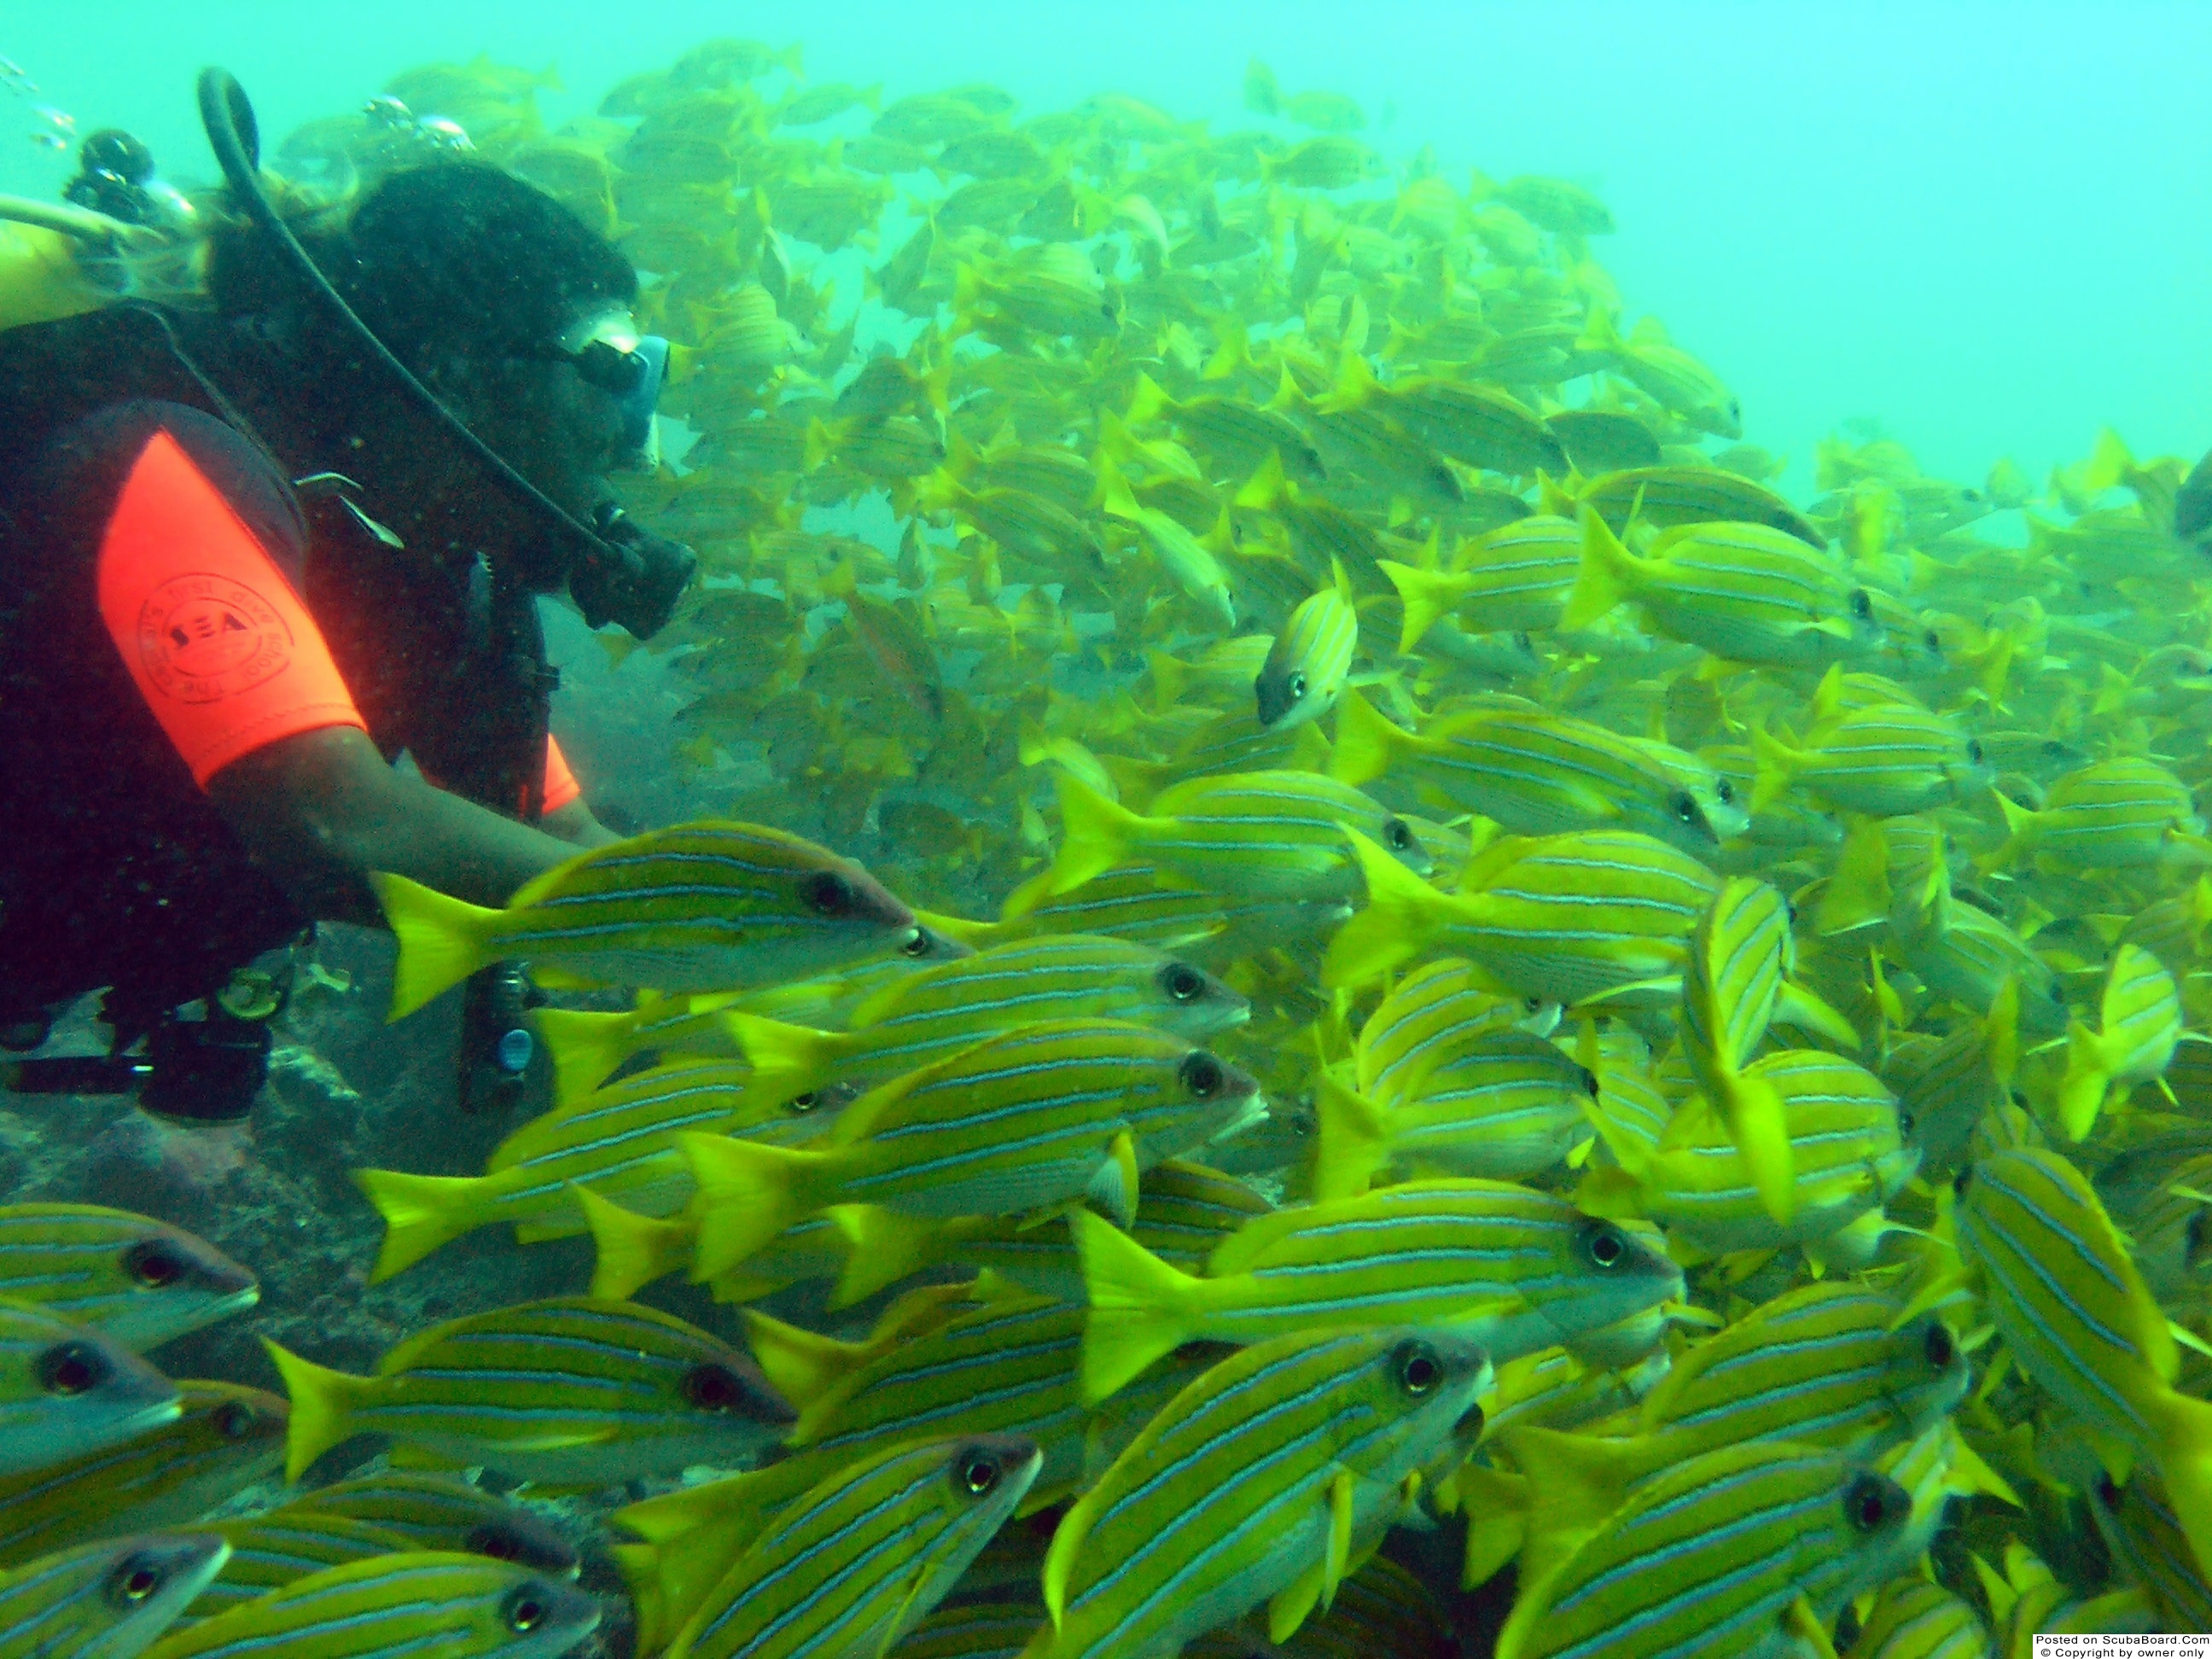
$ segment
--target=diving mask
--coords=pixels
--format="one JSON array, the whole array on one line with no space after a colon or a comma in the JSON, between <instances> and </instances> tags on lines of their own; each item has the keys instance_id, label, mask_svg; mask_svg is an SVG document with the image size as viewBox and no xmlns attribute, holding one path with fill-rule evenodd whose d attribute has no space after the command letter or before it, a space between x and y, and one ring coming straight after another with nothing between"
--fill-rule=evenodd
<instances>
[{"instance_id":1,"label":"diving mask","mask_svg":"<svg viewBox=\"0 0 2212 1659\"><path fill-rule=\"evenodd\" d=\"M616 311L587 319L561 338L559 356L574 368L579 376L613 398L623 419L623 444L635 464L648 470L658 465L659 448L655 410L668 360L669 342L662 337L640 334L629 313Z\"/></svg>"}]
</instances>

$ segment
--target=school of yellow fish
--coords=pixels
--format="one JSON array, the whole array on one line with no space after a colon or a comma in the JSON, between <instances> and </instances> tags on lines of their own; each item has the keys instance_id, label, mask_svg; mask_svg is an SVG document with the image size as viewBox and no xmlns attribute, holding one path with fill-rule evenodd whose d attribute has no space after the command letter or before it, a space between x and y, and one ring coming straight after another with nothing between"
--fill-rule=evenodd
<instances>
[{"instance_id":1,"label":"school of yellow fish","mask_svg":"<svg viewBox=\"0 0 2212 1659\"><path fill-rule=\"evenodd\" d=\"M76 1620L114 1655L440 1653L557 1655L594 1627L572 1550L451 1470L635 1499L605 1517L643 1654L684 1659L1070 1659L1459 1654L1486 1607L1503 1657L2026 1655L2034 1632L2212 1631L2211 845L2195 805L2212 718L2212 575L2177 459L2137 460L2112 433L2039 487L2012 463L1959 485L1869 431L1821 444L1813 501L1793 505L1721 375L1624 305L1590 250L1612 216L1577 185L1380 156L1352 100L1248 73L1251 130L1221 133L1119 94L1036 117L983 85L901 97L801 79L797 52L714 41L547 134L531 76L483 63L423 69L392 88L612 234L648 276L646 324L672 339L671 465L630 486L630 510L701 551L704 578L652 652L691 690L682 764L740 810L585 854L489 912L387 876L398 1018L492 961L523 959L546 988L635 995L540 1012L556 1098L472 1176L360 1171L386 1228L380 1278L482 1226L596 1243L591 1285L422 1331L361 1377L271 1346L289 1398L162 1377L132 1352L251 1303L251 1277L183 1234L110 1212L0 1211L0 1292L57 1305L0 1313L0 1643ZM294 1482L358 1433L387 1437L396 1467L195 1533L188 1523L280 1463ZM65 1234L114 1284L66 1304L33 1269ZM680 1279L712 1293L720 1334L635 1299ZM296 134L285 155L366 157L357 122Z\"/></svg>"}]
</instances>

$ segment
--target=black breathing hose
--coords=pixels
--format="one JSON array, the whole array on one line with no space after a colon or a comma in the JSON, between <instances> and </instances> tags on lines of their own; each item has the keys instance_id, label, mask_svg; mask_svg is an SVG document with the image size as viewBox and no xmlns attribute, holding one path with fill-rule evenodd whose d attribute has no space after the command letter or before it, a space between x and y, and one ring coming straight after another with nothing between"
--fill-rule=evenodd
<instances>
[{"instance_id":1,"label":"black breathing hose","mask_svg":"<svg viewBox=\"0 0 2212 1659\"><path fill-rule=\"evenodd\" d=\"M196 84L200 113L209 141L237 200L292 270L409 397L472 456L512 500L535 511L574 542L587 557L623 562L625 555L554 501L471 431L380 339L329 282L269 201L258 181L258 125L242 87L228 71L211 66L202 71Z\"/></svg>"}]
</instances>

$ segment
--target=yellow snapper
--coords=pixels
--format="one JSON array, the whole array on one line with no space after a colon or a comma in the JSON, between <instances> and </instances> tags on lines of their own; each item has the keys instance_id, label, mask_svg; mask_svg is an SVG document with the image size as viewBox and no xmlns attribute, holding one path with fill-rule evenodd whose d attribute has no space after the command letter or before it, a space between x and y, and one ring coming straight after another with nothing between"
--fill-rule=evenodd
<instances>
[{"instance_id":1,"label":"yellow snapper","mask_svg":"<svg viewBox=\"0 0 2212 1659\"><path fill-rule=\"evenodd\" d=\"M582 854L525 886L500 911L469 905L398 877L380 873L372 879L401 948L391 1017L401 1018L494 960L528 957L544 982L578 985L638 984L665 992L734 990L806 975L898 948L915 927L912 913L858 866L797 836L761 826L708 822L659 830Z\"/></svg>"},{"instance_id":2,"label":"yellow snapper","mask_svg":"<svg viewBox=\"0 0 2212 1659\"><path fill-rule=\"evenodd\" d=\"M1139 815L1097 793L1065 771L1057 776L1064 839L1042 896L1065 896L1133 856L1156 860L1178 884L1229 896L1311 901L1356 899L1359 892L1360 866L1352 847L1354 836L1386 846L1397 866L1417 877L1427 875L1432 863L1406 822L1356 788L1308 772L1265 771L1197 778L1164 792Z\"/></svg>"},{"instance_id":3,"label":"yellow snapper","mask_svg":"<svg viewBox=\"0 0 2212 1659\"><path fill-rule=\"evenodd\" d=\"M1638 602L1656 631L1709 650L1726 660L1819 672L1838 661L1872 656L1883 641L1870 599L1841 565L1790 532L1755 523L1689 524L1662 532L1644 553L1631 553L1595 509L1585 504L1581 512L1582 562L1577 584L1560 621L1566 629L1583 628L1626 600Z\"/></svg>"},{"instance_id":4,"label":"yellow snapper","mask_svg":"<svg viewBox=\"0 0 2212 1659\"><path fill-rule=\"evenodd\" d=\"M1469 866L1455 894L1439 894L1364 837L1359 842L1370 902L1332 940L1323 976L1328 985L1359 985L1432 949L1467 957L1504 989L1571 1005L1598 998L1660 1000L1673 996L1688 935L1717 885L1717 878L1698 861L1650 836L1626 830L1600 830L1533 838L1507 837L1494 842Z\"/></svg>"}]
</instances>

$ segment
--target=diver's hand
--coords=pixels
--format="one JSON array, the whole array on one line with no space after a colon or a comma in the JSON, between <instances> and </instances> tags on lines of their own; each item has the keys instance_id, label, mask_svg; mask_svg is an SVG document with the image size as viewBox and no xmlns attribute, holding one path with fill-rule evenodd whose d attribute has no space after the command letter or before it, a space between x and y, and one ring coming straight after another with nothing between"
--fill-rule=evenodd
<instances>
[{"instance_id":1,"label":"diver's hand","mask_svg":"<svg viewBox=\"0 0 2212 1659\"><path fill-rule=\"evenodd\" d=\"M580 556L570 571L569 591L588 626L596 629L613 622L642 641L666 625L677 601L696 572L698 560L690 547L645 530L621 509L610 505L601 509L593 524L600 538L598 548Z\"/></svg>"},{"instance_id":2,"label":"diver's hand","mask_svg":"<svg viewBox=\"0 0 2212 1659\"><path fill-rule=\"evenodd\" d=\"M380 927L383 915L365 879L370 871L389 871L472 902L498 908L525 883L576 854L577 845L512 820L392 769L364 732L352 726L331 726L293 735L255 750L214 775L208 793L254 860L286 890L307 915Z\"/></svg>"}]
</instances>

